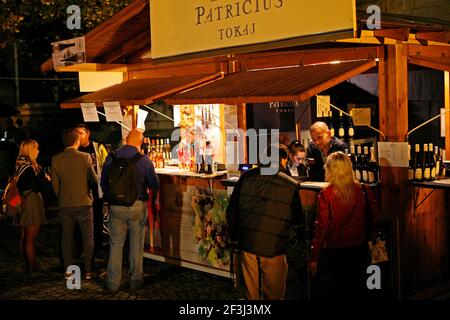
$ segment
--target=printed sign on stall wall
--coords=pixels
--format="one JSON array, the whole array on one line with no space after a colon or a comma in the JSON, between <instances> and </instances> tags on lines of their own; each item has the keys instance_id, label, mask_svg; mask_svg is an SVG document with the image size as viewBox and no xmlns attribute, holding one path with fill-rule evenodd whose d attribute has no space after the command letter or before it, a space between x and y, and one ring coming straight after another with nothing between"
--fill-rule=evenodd
<instances>
[{"instance_id":1,"label":"printed sign on stall wall","mask_svg":"<svg viewBox=\"0 0 450 320\"><path fill-rule=\"evenodd\" d=\"M122 112L120 105L121 104L117 101L113 102L104 102L103 104L107 121L109 122L118 121L123 121L123 117Z\"/></svg>"},{"instance_id":2,"label":"printed sign on stall wall","mask_svg":"<svg viewBox=\"0 0 450 320\"><path fill-rule=\"evenodd\" d=\"M80 103L82 111L84 122L99 122L99 116L98 118L97 108L95 103Z\"/></svg>"},{"instance_id":3,"label":"printed sign on stall wall","mask_svg":"<svg viewBox=\"0 0 450 320\"><path fill-rule=\"evenodd\" d=\"M165 58L228 48L239 48L240 52L261 50L261 47L244 50L246 46L264 45L265 49L285 47L303 43L312 43L353 37L355 28L355 9L354 0L329 0L309 1L287 0L150 0L152 59ZM225 50L221 53L235 53L235 51Z\"/></svg>"}]
</instances>

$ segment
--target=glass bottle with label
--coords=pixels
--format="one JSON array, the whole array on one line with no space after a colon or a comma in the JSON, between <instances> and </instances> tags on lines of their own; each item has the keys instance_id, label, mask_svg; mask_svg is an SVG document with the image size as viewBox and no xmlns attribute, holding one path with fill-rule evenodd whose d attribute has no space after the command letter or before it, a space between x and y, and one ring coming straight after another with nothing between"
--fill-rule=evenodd
<instances>
[{"instance_id":1,"label":"glass bottle with label","mask_svg":"<svg viewBox=\"0 0 450 320\"><path fill-rule=\"evenodd\" d=\"M363 183L367 183L369 182L368 171L369 173L368 166L368 161L369 157L368 152L368 148L366 145L364 148L363 164L362 169L362 181Z\"/></svg>"},{"instance_id":2,"label":"glass bottle with label","mask_svg":"<svg viewBox=\"0 0 450 320\"><path fill-rule=\"evenodd\" d=\"M360 144L357 147L356 163L355 172L356 180L360 182L362 182L362 159L363 157Z\"/></svg>"},{"instance_id":3,"label":"glass bottle with label","mask_svg":"<svg viewBox=\"0 0 450 320\"><path fill-rule=\"evenodd\" d=\"M330 109L328 117L328 123L329 129L331 133L332 138L334 135L335 137L335 131L334 127L332 113Z\"/></svg>"},{"instance_id":4,"label":"glass bottle with label","mask_svg":"<svg viewBox=\"0 0 450 320\"><path fill-rule=\"evenodd\" d=\"M412 153L411 146L412 145L408 144L408 158L409 162L408 169L408 179L409 181L413 181L414 179L414 162L412 158Z\"/></svg>"},{"instance_id":5,"label":"glass bottle with label","mask_svg":"<svg viewBox=\"0 0 450 320\"><path fill-rule=\"evenodd\" d=\"M340 111L339 122L338 135L340 139L343 139L345 135L344 120L342 111Z\"/></svg>"},{"instance_id":6,"label":"glass bottle with label","mask_svg":"<svg viewBox=\"0 0 450 320\"><path fill-rule=\"evenodd\" d=\"M435 180L436 178L436 167L435 158L433 152L433 144L431 143L429 143L428 148L429 152L428 150L429 157L428 155L429 160L429 164L431 172L431 180Z\"/></svg>"},{"instance_id":7,"label":"glass bottle with label","mask_svg":"<svg viewBox=\"0 0 450 320\"><path fill-rule=\"evenodd\" d=\"M379 181L378 167L377 164L375 156L375 149L374 147L370 147L370 160L368 164L368 182L371 183L375 183Z\"/></svg>"},{"instance_id":8,"label":"glass bottle with label","mask_svg":"<svg viewBox=\"0 0 450 320\"><path fill-rule=\"evenodd\" d=\"M423 147L423 180L426 181L431 181L431 170L429 161L428 144L424 144Z\"/></svg>"},{"instance_id":9,"label":"glass bottle with label","mask_svg":"<svg viewBox=\"0 0 450 320\"><path fill-rule=\"evenodd\" d=\"M419 144L415 144L415 151L414 166L414 170L415 174L414 175L415 181L422 181L423 179L423 164L422 158L420 152L420 146Z\"/></svg>"},{"instance_id":10,"label":"glass bottle with label","mask_svg":"<svg viewBox=\"0 0 450 320\"><path fill-rule=\"evenodd\" d=\"M349 138L353 138L354 136L354 123L352 117L348 117L348 134Z\"/></svg>"},{"instance_id":11,"label":"glass bottle with label","mask_svg":"<svg viewBox=\"0 0 450 320\"><path fill-rule=\"evenodd\" d=\"M436 172L436 177L438 180L441 176L442 160L439 147L437 146L435 146L434 156L435 160Z\"/></svg>"}]
</instances>

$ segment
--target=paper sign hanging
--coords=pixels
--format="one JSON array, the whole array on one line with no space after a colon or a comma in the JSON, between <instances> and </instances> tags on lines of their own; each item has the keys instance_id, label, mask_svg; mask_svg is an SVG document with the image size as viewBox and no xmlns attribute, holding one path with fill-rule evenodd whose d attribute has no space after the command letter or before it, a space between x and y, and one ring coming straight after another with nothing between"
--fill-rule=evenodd
<instances>
[{"instance_id":1,"label":"paper sign hanging","mask_svg":"<svg viewBox=\"0 0 450 320\"><path fill-rule=\"evenodd\" d=\"M145 125L145 121L147 117L148 113L147 111L140 109L138 111L137 124L137 128L143 130L144 132L146 128Z\"/></svg>"},{"instance_id":2,"label":"paper sign hanging","mask_svg":"<svg viewBox=\"0 0 450 320\"><path fill-rule=\"evenodd\" d=\"M98 118L97 108L95 103L80 103L82 111L84 122L99 122L99 116Z\"/></svg>"},{"instance_id":3,"label":"paper sign hanging","mask_svg":"<svg viewBox=\"0 0 450 320\"><path fill-rule=\"evenodd\" d=\"M378 142L378 158L380 166L401 167L409 167L408 152L409 154L408 148L408 144L405 142Z\"/></svg>"},{"instance_id":4,"label":"paper sign hanging","mask_svg":"<svg viewBox=\"0 0 450 320\"><path fill-rule=\"evenodd\" d=\"M122 112L120 105L121 104L117 101L113 102L104 102L103 104L105 111L106 119L108 122L119 121L123 121L123 117Z\"/></svg>"}]
</instances>

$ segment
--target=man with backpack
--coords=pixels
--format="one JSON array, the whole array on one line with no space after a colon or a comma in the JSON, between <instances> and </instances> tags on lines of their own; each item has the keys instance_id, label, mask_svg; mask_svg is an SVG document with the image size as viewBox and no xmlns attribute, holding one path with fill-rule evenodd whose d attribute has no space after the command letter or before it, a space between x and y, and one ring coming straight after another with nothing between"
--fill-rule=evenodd
<instances>
[{"instance_id":1,"label":"man with backpack","mask_svg":"<svg viewBox=\"0 0 450 320\"><path fill-rule=\"evenodd\" d=\"M110 252L107 270L106 289L110 292L117 292L121 283L122 267L122 256L124 243L127 235L127 227L130 231L129 238L129 262L130 286L132 293L143 286L143 256L145 229L147 218L146 201L149 200L147 188L153 189L155 194L159 184L152 162L144 155L139 152L143 141L143 133L135 128L128 135L126 144L113 155L108 156L102 171L101 184L106 200L110 203L111 211L109 223L110 233ZM159 200L155 204L159 209Z\"/></svg>"}]
</instances>

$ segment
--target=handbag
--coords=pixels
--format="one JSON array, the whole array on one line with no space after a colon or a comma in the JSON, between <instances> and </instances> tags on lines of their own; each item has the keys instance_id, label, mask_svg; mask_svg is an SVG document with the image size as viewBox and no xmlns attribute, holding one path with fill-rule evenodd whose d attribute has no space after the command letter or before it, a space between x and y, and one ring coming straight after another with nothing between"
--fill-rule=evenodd
<instances>
[{"instance_id":1,"label":"handbag","mask_svg":"<svg viewBox=\"0 0 450 320\"><path fill-rule=\"evenodd\" d=\"M389 261L388 253L386 244L386 240L383 240L380 236L374 229L372 221L372 217L371 210L367 193L366 186L362 187L365 199L365 209L366 231L368 241L369 255L369 260L371 264L376 264Z\"/></svg>"}]
</instances>

